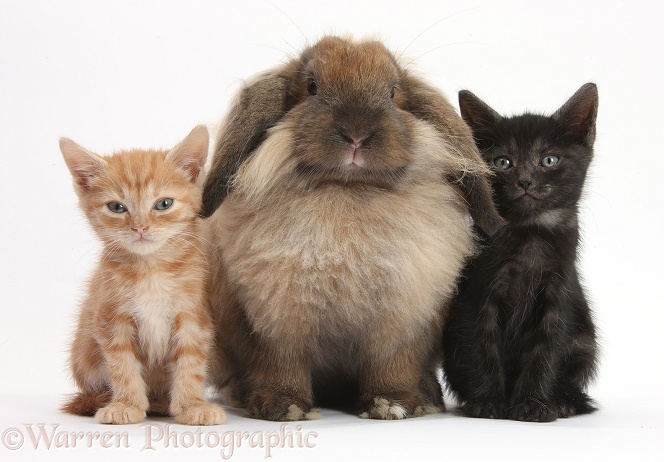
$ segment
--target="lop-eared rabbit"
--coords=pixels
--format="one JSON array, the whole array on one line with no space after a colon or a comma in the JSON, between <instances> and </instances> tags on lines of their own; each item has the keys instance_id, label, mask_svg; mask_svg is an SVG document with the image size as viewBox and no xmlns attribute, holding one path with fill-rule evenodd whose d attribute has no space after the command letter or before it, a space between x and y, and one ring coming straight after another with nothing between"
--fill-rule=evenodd
<instances>
[{"instance_id":1,"label":"lop-eared rabbit","mask_svg":"<svg viewBox=\"0 0 664 462\"><path fill-rule=\"evenodd\" d=\"M216 386L231 385L233 394L252 417L279 421L317 418L316 405L352 406L364 418L398 419L440 411L444 407L437 375L441 360L441 334L448 306L464 261L475 251L475 229L490 235L504 223L493 205L487 168L478 154L470 131L442 94L403 67L381 42L325 37L293 60L256 78L242 88L221 129L204 192L204 215L211 216L213 253L210 304L217 330L217 358L212 368Z\"/></svg>"}]
</instances>

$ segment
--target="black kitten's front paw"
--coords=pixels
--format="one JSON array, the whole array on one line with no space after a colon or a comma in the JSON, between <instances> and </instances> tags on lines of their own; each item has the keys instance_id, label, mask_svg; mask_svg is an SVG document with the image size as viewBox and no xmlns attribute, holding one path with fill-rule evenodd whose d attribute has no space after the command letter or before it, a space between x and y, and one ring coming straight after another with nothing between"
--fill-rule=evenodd
<instances>
[{"instance_id":1,"label":"black kitten's front paw","mask_svg":"<svg viewBox=\"0 0 664 462\"><path fill-rule=\"evenodd\" d=\"M563 418L571 417L578 414L586 414L594 412L597 408L593 400L585 393L579 390L574 393L569 393L562 397L557 398L556 402L558 409L558 417Z\"/></svg>"},{"instance_id":2,"label":"black kitten's front paw","mask_svg":"<svg viewBox=\"0 0 664 462\"><path fill-rule=\"evenodd\" d=\"M564 418L571 417L577 414L576 408L573 403L565 400L558 400L557 404L558 412L558 418Z\"/></svg>"},{"instance_id":3,"label":"black kitten's front paw","mask_svg":"<svg viewBox=\"0 0 664 462\"><path fill-rule=\"evenodd\" d=\"M253 394L248 400L247 405L250 417L255 418L274 421L290 421L313 420L320 418L321 414L312 404L309 400L286 394L265 391Z\"/></svg>"},{"instance_id":4,"label":"black kitten's front paw","mask_svg":"<svg viewBox=\"0 0 664 462\"><path fill-rule=\"evenodd\" d=\"M463 414L469 417L476 418L499 419L504 418L505 406L503 402L498 400L484 399L474 400L468 401L461 406L461 410Z\"/></svg>"},{"instance_id":5,"label":"black kitten's front paw","mask_svg":"<svg viewBox=\"0 0 664 462\"><path fill-rule=\"evenodd\" d=\"M550 422L556 420L558 416L558 408L555 404L548 402L543 402L533 398L529 398L525 401L518 404L509 409L508 418L514 420L530 422Z\"/></svg>"}]
</instances>

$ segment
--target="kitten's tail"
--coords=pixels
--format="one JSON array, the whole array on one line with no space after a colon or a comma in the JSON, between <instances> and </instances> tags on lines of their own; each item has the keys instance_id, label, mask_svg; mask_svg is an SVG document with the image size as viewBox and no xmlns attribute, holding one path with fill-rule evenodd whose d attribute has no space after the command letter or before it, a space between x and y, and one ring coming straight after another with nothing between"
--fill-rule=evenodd
<instances>
[{"instance_id":1,"label":"kitten's tail","mask_svg":"<svg viewBox=\"0 0 664 462\"><path fill-rule=\"evenodd\" d=\"M112 393L109 389L105 391L97 392L80 392L73 395L67 403L62 406L61 411L71 414L85 416L94 416L97 410L107 405L111 401Z\"/></svg>"}]
</instances>

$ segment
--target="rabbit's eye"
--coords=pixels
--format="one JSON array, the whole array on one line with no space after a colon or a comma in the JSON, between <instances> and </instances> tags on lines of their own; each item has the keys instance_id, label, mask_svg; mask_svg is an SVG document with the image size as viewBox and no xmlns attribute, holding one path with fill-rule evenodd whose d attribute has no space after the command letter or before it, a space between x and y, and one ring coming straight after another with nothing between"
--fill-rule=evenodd
<instances>
[{"instance_id":1,"label":"rabbit's eye","mask_svg":"<svg viewBox=\"0 0 664 462\"><path fill-rule=\"evenodd\" d=\"M395 92L396 86L392 86L391 88L390 97L392 99L394 98L395 94Z\"/></svg>"},{"instance_id":2,"label":"rabbit's eye","mask_svg":"<svg viewBox=\"0 0 664 462\"><path fill-rule=\"evenodd\" d=\"M307 84L307 90L310 95L316 95L318 91L317 85L315 80L313 78L309 78Z\"/></svg>"}]
</instances>

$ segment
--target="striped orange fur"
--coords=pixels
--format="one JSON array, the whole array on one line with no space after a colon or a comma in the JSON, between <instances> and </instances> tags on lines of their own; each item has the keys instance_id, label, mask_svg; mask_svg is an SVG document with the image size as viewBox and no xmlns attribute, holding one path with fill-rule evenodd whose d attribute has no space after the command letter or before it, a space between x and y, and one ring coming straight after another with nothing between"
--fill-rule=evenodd
<instances>
[{"instance_id":1,"label":"striped orange fur","mask_svg":"<svg viewBox=\"0 0 664 462\"><path fill-rule=\"evenodd\" d=\"M67 139L60 140L61 151L74 179L74 184L82 209L104 246L100 261L89 283L87 296L82 305L75 335L71 348L71 371L80 391L62 408L66 412L82 415L94 415L101 423L124 424L139 422L149 413L174 416L177 422L192 425L209 425L222 423L226 418L222 408L204 399L204 388L212 337L212 328L204 295L207 273L205 228L199 212L201 206L200 173L206 159L209 139L207 129L199 125L172 151L131 150L102 158Z\"/></svg>"}]
</instances>

